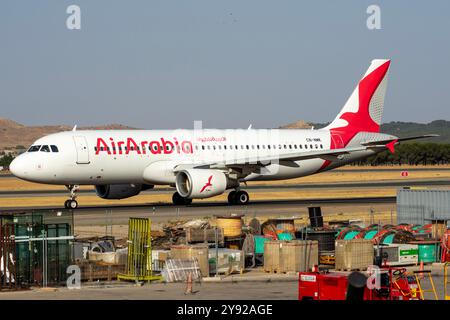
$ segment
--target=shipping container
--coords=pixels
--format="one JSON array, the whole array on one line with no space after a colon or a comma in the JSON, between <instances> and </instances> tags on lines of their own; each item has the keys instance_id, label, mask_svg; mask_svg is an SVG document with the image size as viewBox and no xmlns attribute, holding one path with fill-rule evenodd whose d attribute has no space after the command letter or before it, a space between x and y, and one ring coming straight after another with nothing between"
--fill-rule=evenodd
<instances>
[{"instance_id":1,"label":"shipping container","mask_svg":"<svg viewBox=\"0 0 450 320\"><path fill-rule=\"evenodd\" d=\"M408 224L418 224L423 225L429 223L431 219L450 220L450 190L400 189L397 194L397 224L407 223Z\"/></svg>"}]
</instances>

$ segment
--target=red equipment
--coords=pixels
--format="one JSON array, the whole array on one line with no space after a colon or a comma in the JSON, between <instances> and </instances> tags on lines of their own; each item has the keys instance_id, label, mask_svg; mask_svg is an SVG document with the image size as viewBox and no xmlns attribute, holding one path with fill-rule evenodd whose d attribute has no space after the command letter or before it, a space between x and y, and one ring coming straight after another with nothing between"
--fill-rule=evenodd
<instances>
[{"instance_id":1,"label":"red equipment","mask_svg":"<svg viewBox=\"0 0 450 320\"><path fill-rule=\"evenodd\" d=\"M299 300L345 300L348 286L348 274L344 273L330 273L304 272L299 274ZM402 268L381 268L381 286L377 289L370 289L366 287L364 293L364 300L415 300L421 298L415 277L406 276L406 269Z\"/></svg>"},{"instance_id":2,"label":"red equipment","mask_svg":"<svg viewBox=\"0 0 450 320\"><path fill-rule=\"evenodd\" d=\"M442 244L441 242L442 251L441 262L445 263L446 262L450 262L450 230L447 230L444 234L441 240Z\"/></svg>"}]
</instances>

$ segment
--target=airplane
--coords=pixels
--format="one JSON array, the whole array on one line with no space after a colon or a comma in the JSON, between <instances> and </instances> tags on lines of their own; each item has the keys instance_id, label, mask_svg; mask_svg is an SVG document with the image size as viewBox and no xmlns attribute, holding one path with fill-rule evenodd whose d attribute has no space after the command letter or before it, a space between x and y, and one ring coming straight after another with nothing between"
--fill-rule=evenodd
<instances>
[{"instance_id":1,"label":"airplane","mask_svg":"<svg viewBox=\"0 0 450 320\"><path fill-rule=\"evenodd\" d=\"M139 130L75 130L52 134L36 140L27 151L13 160L9 170L17 177L27 181L67 186L70 195L64 206L69 209L78 208L77 193L80 185L93 185L98 196L104 199L122 199L134 196L157 185L168 185L176 189L172 197L174 205L190 205L193 199L203 199L222 194L229 189L228 202L232 205L246 205L249 201L249 194L240 187L250 181L286 180L324 172L371 156L386 150L394 153L394 147L402 141L437 136L429 135L401 138L379 132L384 104L389 69L391 61L387 59L375 59L371 64L334 120L323 129L253 129L250 125L249 129Z\"/></svg>"}]
</instances>

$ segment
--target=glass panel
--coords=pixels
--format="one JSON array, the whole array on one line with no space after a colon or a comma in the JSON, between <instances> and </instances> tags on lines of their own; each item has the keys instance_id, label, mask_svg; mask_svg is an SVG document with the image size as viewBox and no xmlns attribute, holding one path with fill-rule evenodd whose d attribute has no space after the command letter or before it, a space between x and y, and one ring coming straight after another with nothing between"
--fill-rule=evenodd
<instances>
[{"instance_id":1,"label":"glass panel","mask_svg":"<svg viewBox=\"0 0 450 320\"><path fill-rule=\"evenodd\" d=\"M50 149L48 145L43 145L40 150L42 152L50 152Z\"/></svg>"},{"instance_id":2,"label":"glass panel","mask_svg":"<svg viewBox=\"0 0 450 320\"><path fill-rule=\"evenodd\" d=\"M36 146L31 146L28 151L29 152L35 152L39 151L39 150L41 146L42 145L34 145Z\"/></svg>"}]
</instances>

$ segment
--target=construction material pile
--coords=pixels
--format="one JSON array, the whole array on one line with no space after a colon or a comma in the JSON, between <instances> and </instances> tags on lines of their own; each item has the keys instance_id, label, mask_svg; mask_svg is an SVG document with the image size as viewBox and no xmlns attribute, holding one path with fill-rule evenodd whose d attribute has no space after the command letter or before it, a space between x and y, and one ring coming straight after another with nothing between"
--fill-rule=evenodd
<instances>
[{"instance_id":1,"label":"construction material pile","mask_svg":"<svg viewBox=\"0 0 450 320\"><path fill-rule=\"evenodd\" d=\"M152 240L152 247L156 249L161 249L168 250L173 245L186 244L186 230L190 228L197 229L207 229L211 227L208 221L200 219L196 220L186 221L171 221L163 226L163 234L155 237Z\"/></svg>"}]
</instances>

